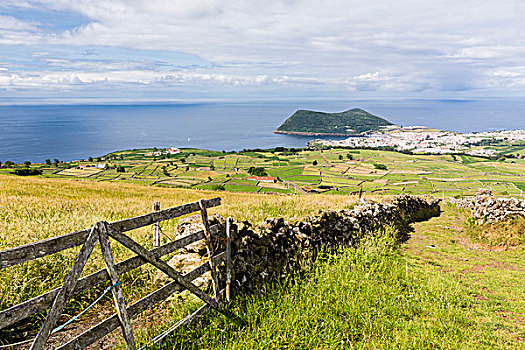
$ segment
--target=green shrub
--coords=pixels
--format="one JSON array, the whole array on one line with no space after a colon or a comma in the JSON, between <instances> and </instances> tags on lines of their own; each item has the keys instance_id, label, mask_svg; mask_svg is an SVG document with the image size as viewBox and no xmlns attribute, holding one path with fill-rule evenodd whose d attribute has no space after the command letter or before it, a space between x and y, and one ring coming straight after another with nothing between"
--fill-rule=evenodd
<instances>
[{"instance_id":1,"label":"green shrub","mask_svg":"<svg viewBox=\"0 0 525 350\"><path fill-rule=\"evenodd\" d=\"M248 173L255 176L266 176L267 174L264 167L253 167L253 166L248 169Z\"/></svg>"},{"instance_id":2,"label":"green shrub","mask_svg":"<svg viewBox=\"0 0 525 350\"><path fill-rule=\"evenodd\" d=\"M42 174L42 170L38 169L26 168L18 168L14 170L14 174L21 176L40 175Z\"/></svg>"}]
</instances>

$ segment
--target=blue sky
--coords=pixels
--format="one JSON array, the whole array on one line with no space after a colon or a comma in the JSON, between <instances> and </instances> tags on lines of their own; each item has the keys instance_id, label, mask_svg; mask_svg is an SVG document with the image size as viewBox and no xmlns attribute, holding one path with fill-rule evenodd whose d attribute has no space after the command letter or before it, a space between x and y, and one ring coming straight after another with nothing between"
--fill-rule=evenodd
<instances>
[{"instance_id":1,"label":"blue sky","mask_svg":"<svg viewBox=\"0 0 525 350\"><path fill-rule=\"evenodd\" d=\"M523 96L525 89L525 4L522 0L453 0L399 1L349 0L318 1L310 0L198 1L174 0L4 0L0 4L0 103L100 101L104 102L261 99L410 97L441 98L499 96Z\"/></svg>"}]
</instances>

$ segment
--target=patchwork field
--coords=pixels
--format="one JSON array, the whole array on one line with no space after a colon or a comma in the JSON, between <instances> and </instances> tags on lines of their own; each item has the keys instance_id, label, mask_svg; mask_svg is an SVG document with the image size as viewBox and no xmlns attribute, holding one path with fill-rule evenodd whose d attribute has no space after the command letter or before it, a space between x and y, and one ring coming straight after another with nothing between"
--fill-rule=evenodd
<instances>
[{"instance_id":1,"label":"patchwork field","mask_svg":"<svg viewBox=\"0 0 525 350\"><path fill-rule=\"evenodd\" d=\"M524 146L520 145L512 146L500 146L501 155L497 160L465 155L410 155L397 152L359 149L304 149L256 150L237 152L222 152L194 149L183 149L177 154L162 154L162 150L150 149L119 151L88 161L80 161L51 165L35 164L30 167L41 169L45 177L64 177L95 181L116 181L151 185L219 190L235 192L294 194L312 194L321 192L331 194L397 194L401 193L426 194L442 197L473 195L479 188L491 189L496 195L523 195L525 180L525 159L518 158ZM275 177L274 183L246 180L253 174ZM15 165L13 168L0 167L0 173L8 174L23 165ZM150 155L156 150L157 156Z\"/></svg>"}]
</instances>

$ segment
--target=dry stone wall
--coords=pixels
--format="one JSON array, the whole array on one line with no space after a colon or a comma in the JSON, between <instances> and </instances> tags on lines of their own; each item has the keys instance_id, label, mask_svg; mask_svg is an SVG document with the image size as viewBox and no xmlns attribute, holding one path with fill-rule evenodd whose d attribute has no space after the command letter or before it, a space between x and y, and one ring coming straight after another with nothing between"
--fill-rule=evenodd
<instances>
[{"instance_id":1,"label":"dry stone wall","mask_svg":"<svg viewBox=\"0 0 525 350\"><path fill-rule=\"evenodd\" d=\"M249 293L264 287L270 282L278 280L286 274L300 271L303 264L316 258L321 251L333 252L342 247L356 247L364 238L382 234L387 226L393 226L399 234L399 240L407 237L410 223L438 216L440 212L439 201L430 197L424 197L404 195L397 197L387 203L380 203L363 201L352 209L337 211L325 211L315 216L310 216L303 219L286 221L282 218L271 218L256 226L247 221L232 222L232 285L233 293ZM225 247L225 218L215 215L210 217L211 223L220 223L221 231L214 239L214 245L218 251ZM178 230L181 235L200 228L199 217L192 217L179 225ZM186 252L193 262L196 253L204 259L206 250L204 244L190 246ZM223 286L226 279L224 266L219 266L219 281ZM181 258L176 257L173 264L180 268Z\"/></svg>"},{"instance_id":2,"label":"dry stone wall","mask_svg":"<svg viewBox=\"0 0 525 350\"><path fill-rule=\"evenodd\" d=\"M485 223L494 223L517 217L525 217L525 200L512 197L513 198L502 198L494 197L489 193L481 193L475 196L452 201L456 206L463 209L470 210L472 218L476 224L481 225Z\"/></svg>"}]
</instances>

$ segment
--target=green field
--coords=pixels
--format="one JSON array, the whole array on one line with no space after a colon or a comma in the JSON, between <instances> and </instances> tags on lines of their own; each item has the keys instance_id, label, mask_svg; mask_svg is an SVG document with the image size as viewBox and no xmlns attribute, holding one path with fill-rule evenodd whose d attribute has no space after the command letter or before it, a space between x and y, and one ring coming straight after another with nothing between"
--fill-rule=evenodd
<instances>
[{"instance_id":1,"label":"green field","mask_svg":"<svg viewBox=\"0 0 525 350\"><path fill-rule=\"evenodd\" d=\"M496 195L523 195L525 179L525 159L513 157L495 160L465 155L409 155L397 152L373 150L351 150L334 148L322 150L305 149L287 150L280 152L270 151L222 152L194 149L182 149L181 153L173 155L145 156L151 149L120 151L96 158L92 162L86 161L63 163L56 165L34 164L30 167L40 169L46 177L78 178L83 180L121 182L202 189L211 189L213 185L223 185L226 191L239 192L281 193L286 194L291 191L263 189L262 185L246 179L250 167L263 168L265 173L283 185L308 189L310 194L321 191L318 186L330 186L328 193L353 193L362 189L363 193L384 194L406 193L411 194L428 194L441 197L473 195L479 188L491 189ZM503 145L496 147L501 154L519 155L524 145ZM0 173L9 174L24 165L15 165L14 168L0 167ZM376 164L383 164L387 169L376 169ZM118 172L120 166L125 172Z\"/></svg>"}]
</instances>

